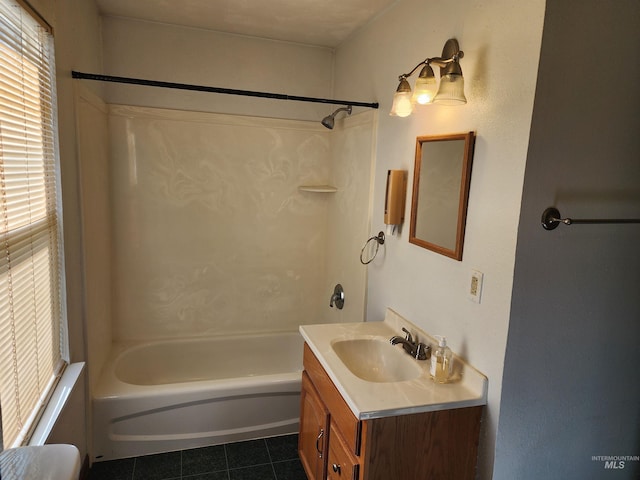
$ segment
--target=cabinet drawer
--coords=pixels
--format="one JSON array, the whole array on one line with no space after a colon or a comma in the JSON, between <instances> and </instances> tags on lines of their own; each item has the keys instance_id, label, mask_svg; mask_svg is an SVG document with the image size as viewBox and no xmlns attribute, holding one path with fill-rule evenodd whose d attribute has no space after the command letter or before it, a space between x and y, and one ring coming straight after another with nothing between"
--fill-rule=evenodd
<instances>
[{"instance_id":1,"label":"cabinet drawer","mask_svg":"<svg viewBox=\"0 0 640 480\"><path fill-rule=\"evenodd\" d=\"M349 450L337 429L335 423L331 422L329 441L329 452L327 470L327 480L358 480L359 466L358 460Z\"/></svg>"},{"instance_id":2,"label":"cabinet drawer","mask_svg":"<svg viewBox=\"0 0 640 480\"><path fill-rule=\"evenodd\" d=\"M360 447L362 422L355 417L327 374L315 356L305 342L303 362L305 370L311 379L321 398L327 407L330 413L331 421L335 424L342 435L345 443L351 452L356 455L360 455Z\"/></svg>"}]
</instances>

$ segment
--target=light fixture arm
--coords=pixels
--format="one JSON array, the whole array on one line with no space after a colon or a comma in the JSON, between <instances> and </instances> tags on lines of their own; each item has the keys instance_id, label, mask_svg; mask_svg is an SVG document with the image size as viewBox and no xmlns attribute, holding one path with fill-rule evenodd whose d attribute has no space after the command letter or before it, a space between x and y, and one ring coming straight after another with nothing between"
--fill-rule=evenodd
<instances>
[{"instance_id":1,"label":"light fixture arm","mask_svg":"<svg viewBox=\"0 0 640 480\"><path fill-rule=\"evenodd\" d=\"M464 58L464 52L460 50L457 54L449 58L437 57L432 58L428 59L428 62L437 66L441 68L441 69L447 67L449 64L458 62L460 58Z\"/></svg>"},{"instance_id":2,"label":"light fixture arm","mask_svg":"<svg viewBox=\"0 0 640 480\"><path fill-rule=\"evenodd\" d=\"M436 57L428 58L416 65L410 72L399 75L398 80L401 81L408 78L415 73L417 69L424 65L429 65L433 64L441 68L441 77L443 73L442 70L452 63L458 63L460 58L464 58L464 52L459 49L459 45L456 39L448 39L443 48L442 55L441 57Z\"/></svg>"},{"instance_id":3,"label":"light fixture arm","mask_svg":"<svg viewBox=\"0 0 640 480\"><path fill-rule=\"evenodd\" d=\"M417 69L424 65L429 65L432 59L428 58L418 64L408 73L403 74L399 75L398 80L400 81L403 79L407 80L406 79L412 75Z\"/></svg>"},{"instance_id":4,"label":"light fixture arm","mask_svg":"<svg viewBox=\"0 0 640 480\"><path fill-rule=\"evenodd\" d=\"M449 64L454 63L458 63L460 58L464 58L464 52L460 50L459 45L456 39L448 39L444 46L441 57L432 59L432 62L441 68L446 68Z\"/></svg>"}]
</instances>

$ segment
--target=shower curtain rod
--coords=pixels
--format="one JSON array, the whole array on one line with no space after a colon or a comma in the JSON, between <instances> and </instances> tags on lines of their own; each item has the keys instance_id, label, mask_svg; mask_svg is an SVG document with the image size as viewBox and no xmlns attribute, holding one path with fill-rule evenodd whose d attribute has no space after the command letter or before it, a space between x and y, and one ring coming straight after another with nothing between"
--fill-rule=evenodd
<instances>
[{"instance_id":1,"label":"shower curtain rod","mask_svg":"<svg viewBox=\"0 0 640 480\"><path fill-rule=\"evenodd\" d=\"M176 89L245 96L257 97L284 100L341 105L347 105L378 109L380 104L361 102L309 97L243 90L187 84L124 77L96 74L85 73L72 71L72 78L139 85Z\"/></svg>"}]
</instances>

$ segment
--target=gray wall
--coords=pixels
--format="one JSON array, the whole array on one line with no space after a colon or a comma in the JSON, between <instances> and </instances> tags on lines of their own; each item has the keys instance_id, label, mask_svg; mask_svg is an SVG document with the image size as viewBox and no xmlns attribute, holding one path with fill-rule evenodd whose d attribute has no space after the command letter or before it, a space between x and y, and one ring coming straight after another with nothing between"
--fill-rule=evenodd
<instances>
[{"instance_id":1,"label":"gray wall","mask_svg":"<svg viewBox=\"0 0 640 480\"><path fill-rule=\"evenodd\" d=\"M592 456L640 455L640 251L640 225L560 225L555 231L542 230L539 216L547 206L556 205L562 215L577 218L640 217L640 21L640 3L636 0L548 0L547 5L518 236L511 314L505 364L494 479L524 479L550 478L583 479L640 478L640 461L626 462L623 469L605 469L605 462L592 460Z\"/></svg>"}]
</instances>

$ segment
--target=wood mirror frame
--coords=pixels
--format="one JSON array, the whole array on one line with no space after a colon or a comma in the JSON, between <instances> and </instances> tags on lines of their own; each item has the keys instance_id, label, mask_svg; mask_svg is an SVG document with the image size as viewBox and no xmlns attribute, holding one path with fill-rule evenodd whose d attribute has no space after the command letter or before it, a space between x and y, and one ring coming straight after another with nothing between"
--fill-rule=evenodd
<instances>
[{"instance_id":1,"label":"wood mirror frame","mask_svg":"<svg viewBox=\"0 0 640 480\"><path fill-rule=\"evenodd\" d=\"M416 147L410 225L409 242L460 261L462 256L475 136L474 132L434 136L418 136L416 142Z\"/></svg>"}]
</instances>

